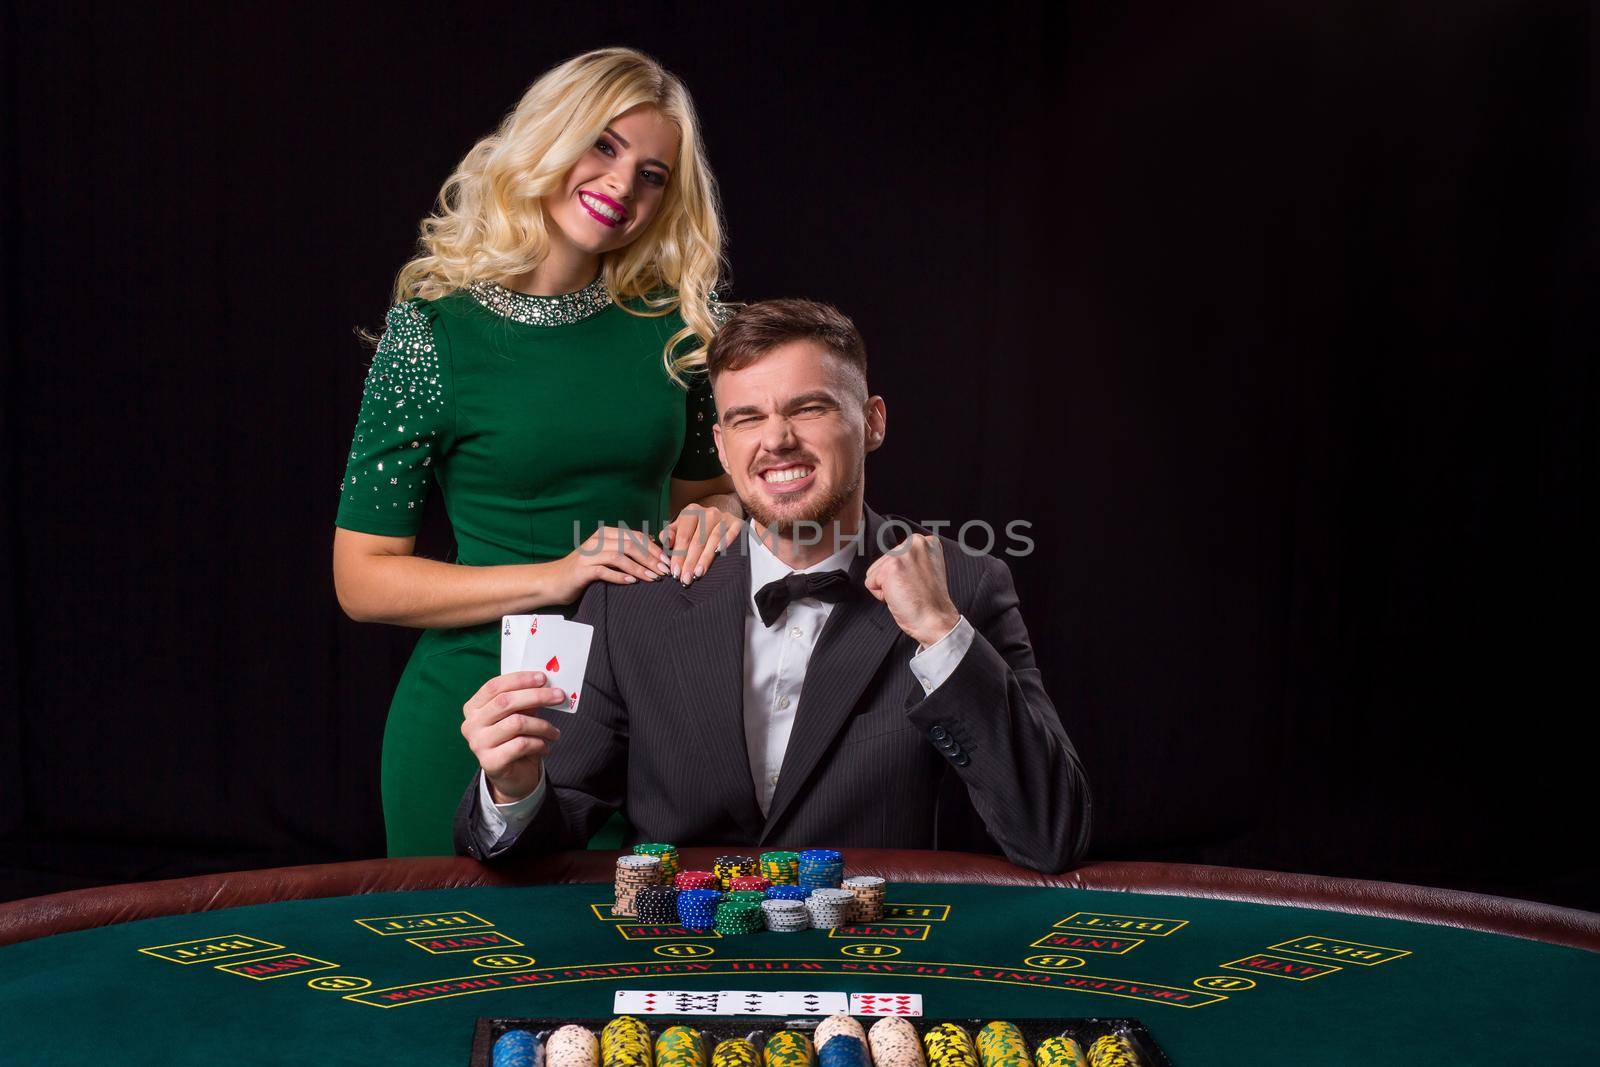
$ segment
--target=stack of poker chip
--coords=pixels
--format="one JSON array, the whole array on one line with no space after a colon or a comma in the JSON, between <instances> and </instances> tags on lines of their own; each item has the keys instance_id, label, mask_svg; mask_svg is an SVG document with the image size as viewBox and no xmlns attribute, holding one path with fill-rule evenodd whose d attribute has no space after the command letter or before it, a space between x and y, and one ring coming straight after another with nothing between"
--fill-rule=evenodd
<instances>
[{"instance_id":1,"label":"stack of poker chip","mask_svg":"<svg viewBox=\"0 0 1600 1067\"><path fill-rule=\"evenodd\" d=\"M1007 1021L995 1020L984 1025L979 1031L976 1038L977 1051L983 1067L1034 1067L1026 1041L1016 1025Z\"/></svg>"},{"instance_id":2,"label":"stack of poker chip","mask_svg":"<svg viewBox=\"0 0 1600 1067\"><path fill-rule=\"evenodd\" d=\"M659 857L627 854L618 857L614 884L615 898L611 911L614 916L636 916L635 903L638 890L646 886L659 886L660 861Z\"/></svg>"},{"instance_id":3,"label":"stack of poker chip","mask_svg":"<svg viewBox=\"0 0 1600 1067\"><path fill-rule=\"evenodd\" d=\"M854 894L847 890L823 887L812 891L805 901L812 928L819 929L830 929L846 924L848 910L854 900Z\"/></svg>"},{"instance_id":4,"label":"stack of poker chip","mask_svg":"<svg viewBox=\"0 0 1600 1067\"><path fill-rule=\"evenodd\" d=\"M1088 1067L1088 1061L1079 1043L1071 1037L1063 1036L1055 1036L1046 1039L1038 1045L1036 1056L1037 1067Z\"/></svg>"},{"instance_id":5,"label":"stack of poker chip","mask_svg":"<svg viewBox=\"0 0 1600 1067\"><path fill-rule=\"evenodd\" d=\"M662 885L672 886L680 868L679 854L675 845L664 843L644 843L633 846L634 854L658 856L661 863L660 877Z\"/></svg>"},{"instance_id":6,"label":"stack of poker chip","mask_svg":"<svg viewBox=\"0 0 1600 1067\"><path fill-rule=\"evenodd\" d=\"M868 1032L869 1049L875 1067L926 1067L926 1061L921 1040L916 1030L906 1019L896 1016L887 1016L875 1022Z\"/></svg>"},{"instance_id":7,"label":"stack of poker chip","mask_svg":"<svg viewBox=\"0 0 1600 1067\"><path fill-rule=\"evenodd\" d=\"M770 851L761 854L760 859L761 874L775 885L798 885L798 870L799 858L798 853L789 851Z\"/></svg>"},{"instance_id":8,"label":"stack of poker chip","mask_svg":"<svg viewBox=\"0 0 1600 1067\"><path fill-rule=\"evenodd\" d=\"M759 875L745 875L733 879L730 888L735 891L746 890L759 890L764 893L772 884L770 880Z\"/></svg>"},{"instance_id":9,"label":"stack of poker chip","mask_svg":"<svg viewBox=\"0 0 1600 1067\"><path fill-rule=\"evenodd\" d=\"M647 1026L638 1019L625 1015L614 1018L603 1027L600 1037L600 1053L601 1067L652 1067L653 1042Z\"/></svg>"},{"instance_id":10,"label":"stack of poker chip","mask_svg":"<svg viewBox=\"0 0 1600 1067\"><path fill-rule=\"evenodd\" d=\"M863 1042L851 1036L837 1035L818 1051L818 1067L870 1067L866 1047Z\"/></svg>"},{"instance_id":11,"label":"stack of poker chip","mask_svg":"<svg viewBox=\"0 0 1600 1067\"><path fill-rule=\"evenodd\" d=\"M978 1060L970 1038L966 1031L957 1024L948 1022L935 1025L924 1032L923 1041L930 1067L978 1067Z\"/></svg>"},{"instance_id":12,"label":"stack of poker chip","mask_svg":"<svg viewBox=\"0 0 1600 1067\"><path fill-rule=\"evenodd\" d=\"M704 1040L700 1032L690 1027L680 1025L666 1028L656 1040L655 1049L656 1067L708 1067Z\"/></svg>"},{"instance_id":13,"label":"stack of poker chip","mask_svg":"<svg viewBox=\"0 0 1600 1067\"><path fill-rule=\"evenodd\" d=\"M813 1067L814 1059L811 1041L806 1035L797 1031L784 1029L773 1032L766 1042L764 1048L764 1067Z\"/></svg>"},{"instance_id":14,"label":"stack of poker chip","mask_svg":"<svg viewBox=\"0 0 1600 1067\"><path fill-rule=\"evenodd\" d=\"M716 858L713 868L719 888L726 891L732 888L732 882L735 878L757 874L759 870L757 859L743 855L724 855Z\"/></svg>"},{"instance_id":15,"label":"stack of poker chip","mask_svg":"<svg viewBox=\"0 0 1600 1067\"><path fill-rule=\"evenodd\" d=\"M725 895L725 900L729 902L755 903L759 904L766 899L764 891L756 890L741 890L737 889L729 892Z\"/></svg>"},{"instance_id":16,"label":"stack of poker chip","mask_svg":"<svg viewBox=\"0 0 1600 1067\"><path fill-rule=\"evenodd\" d=\"M585 1027L574 1024L566 1024L551 1032L544 1042L544 1067L597 1067L599 1060L598 1043L593 1033Z\"/></svg>"},{"instance_id":17,"label":"stack of poker chip","mask_svg":"<svg viewBox=\"0 0 1600 1067\"><path fill-rule=\"evenodd\" d=\"M769 899L762 904L767 928L775 932L796 932L808 929L812 926L810 916L805 901L796 899Z\"/></svg>"},{"instance_id":18,"label":"stack of poker chip","mask_svg":"<svg viewBox=\"0 0 1600 1067\"><path fill-rule=\"evenodd\" d=\"M875 921L881 917L885 896L885 879L877 876L863 875L844 879L841 887L853 892L855 899L847 917L853 922L862 921L866 922Z\"/></svg>"},{"instance_id":19,"label":"stack of poker chip","mask_svg":"<svg viewBox=\"0 0 1600 1067\"><path fill-rule=\"evenodd\" d=\"M719 1042L715 1047L712 1054L712 1067L757 1067L758 1057L753 1043L746 1038L731 1038Z\"/></svg>"},{"instance_id":20,"label":"stack of poker chip","mask_svg":"<svg viewBox=\"0 0 1600 1067\"><path fill-rule=\"evenodd\" d=\"M835 1014L823 1019L817 1026L814 1032L814 1040L819 1058L828 1045L839 1039L851 1040L864 1048L866 1044L866 1036L859 1022L847 1014Z\"/></svg>"},{"instance_id":21,"label":"stack of poker chip","mask_svg":"<svg viewBox=\"0 0 1600 1067\"><path fill-rule=\"evenodd\" d=\"M1088 1050L1087 1057L1091 1067L1139 1067L1138 1057L1131 1045L1124 1036L1116 1033L1109 1033L1095 1040Z\"/></svg>"},{"instance_id":22,"label":"stack of poker chip","mask_svg":"<svg viewBox=\"0 0 1600 1067\"><path fill-rule=\"evenodd\" d=\"M765 894L768 900L781 900L804 901L809 894L809 891L797 885L773 885Z\"/></svg>"},{"instance_id":23,"label":"stack of poker chip","mask_svg":"<svg viewBox=\"0 0 1600 1067\"><path fill-rule=\"evenodd\" d=\"M698 930L708 930L714 928L716 910L724 895L718 890L710 888L680 890L677 900L680 926Z\"/></svg>"},{"instance_id":24,"label":"stack of poker chip","mask_svg":"<svg viewBox=\"0 0 1600 1067\"><path fill-rule=\"evenodd\" d=\"M681 890L696 889L714 889L719 888L715 874L709 871L681 871L675 876L674 883L675 887Z\"/></svg>"},{"instance_id":25,"label":"stack of poker chip","mask_svg":"<svg viewBox=\"0 0 1600 1067\"><path fill-rule=\"evenodd\" d=\"M826 887L835 889L840 886L843 874L843 858L841 853L834 850L818 849L800 852L798 856L798 884L808 890Z\"/></svg>"},{"instance_id":26,"label":"stack of poker chip","mask_svg":"<svg viewBox=\"0 0 1600 1067\"><path fill-rule=\"evenodd\" d=\"M677 900L680 891L671 887L662 885L642 886L636 894L634 900L636 918L642 923L656 925L675 925L679 923Z\"/></svg>"},{"instance_id":27,"label":"stack of poker chip","mask_svg":"<svg viewBox=\"0 0 1600 1067\"><path fill-rule=\"evenodd\" d=\"M762 930L765 924L763 903L758 901L737 901L729 899L718 904L715 911L714 928L717 932L726 935L753 933Z\"/></svg>"},{"instance_id":28,"label":"stack of poker chip","mask_svg":"<svg viewBox=\"0 0 1600 1067\"><path fill-rule=\"evenodd\" d=\"M513 1029L505 1032L496 1040L492 1048L491 1059L494 1067L536 1067L539 1056L539 1042L532 1032L520 1029Z\"/></svg>"}]
</instances>

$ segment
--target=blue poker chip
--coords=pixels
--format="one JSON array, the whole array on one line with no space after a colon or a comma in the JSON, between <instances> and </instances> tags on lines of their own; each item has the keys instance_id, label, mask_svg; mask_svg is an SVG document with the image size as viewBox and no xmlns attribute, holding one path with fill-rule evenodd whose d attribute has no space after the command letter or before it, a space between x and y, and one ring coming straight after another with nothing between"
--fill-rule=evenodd
<instances>
[{"instance_id":1,"label":"blue poker chip","mask_svg":"<svg viewBox=\"0 0 1600 1067\"><path fill-rule=\"evenodd\" d=\"M709 929L714 927L716 908L725 896L721 891L713 889L693 889L680 891L677 895L676 904L679 925L692 929Z\"/></svg>"},{"instance_id":2,"label":"blue poker chip","mask_svg":"<svg viewBox=\"0 0 1600 1067\"><path fill-rule=\"evenodd\" d=\"M824 887L837 888L842 883L844 867L842 853L836 850L822 849L801 851L798 855L798 884L807 891Z\"/></svg>"},{"instance_id":3,"label":"blue poker chip","mask_svg":"<svg viewBox=\"0 0 1600 1067\"><path fill-rule=\"evenodd\" d=\"M492 1067L536 1067L539 1058L540 1044L536 1036L527 1030L514 1029L506 1032L497 1039L493 1046L491 1059Z\"/></svg>"},{"instance_id":4,"label":"blue poker chip","mask_svg":"<svg viewBox=\"0 0 1600 1067\"><path fill-rule=\"evenodd\" d=\"M791 900L804 901L809 894L809 889L798 885L773 885L765 892L768 900Z\"/></svg>"},{"instance_id":5,"label":"blue poker chip","mask_svg":"<svg viewBox=\"0 0 1600 1067\"><path fill-rule=\"evenodd\" d=\"M839 1034L833 1034L817 1052L818 1067L868 1067L869 1061L866 1050L861 1041L852 1036Z\"/></svg>"}]
</instances>

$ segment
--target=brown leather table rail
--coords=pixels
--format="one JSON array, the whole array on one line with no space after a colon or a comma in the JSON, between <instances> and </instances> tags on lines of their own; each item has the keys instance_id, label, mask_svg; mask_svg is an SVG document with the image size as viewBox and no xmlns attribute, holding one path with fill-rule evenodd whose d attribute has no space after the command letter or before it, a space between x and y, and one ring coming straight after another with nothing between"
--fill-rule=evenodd
<instances>
[{"instance_id":1,"label":"brown leather table rail","mask_svg":"<svg viewBox=\"0 0 1600 1067\"><path fill-rule=\"evenodd\" d=\"M877 874L891 881L1064 887L1210 898L1330 910L1454 926L1600 951L1600 914L1508 898L1382 882L1201 865L1113 861L1089 863L1058 875L1039 874L986 855L908 850L849 849L844 854L852 874ZM237 872L76 890L0 904L0 945L71 931L146 918L297 899L470 886L612 881L616 852L578 851L554 854L503 867L490 867L465 857L382 859ZM737 850L724 846L683 849L684 867L709 869L715 855Z\"/></svg>"}]
</instances>

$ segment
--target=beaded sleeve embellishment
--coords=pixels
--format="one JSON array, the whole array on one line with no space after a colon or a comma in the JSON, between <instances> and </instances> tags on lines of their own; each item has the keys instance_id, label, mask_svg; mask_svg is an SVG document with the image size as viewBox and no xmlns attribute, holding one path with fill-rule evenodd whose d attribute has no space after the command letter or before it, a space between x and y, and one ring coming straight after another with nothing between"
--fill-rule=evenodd
<instances>
[{"instance_id":1,"label":"beaded sleeve embellishment","mask_svg":"<svg viewBox=\"0 0 1600 1067\"><path fill-rule=\"evenodd\" d=\"M370 503L375 511L415 510L426 493L433 449L445 403L439 355L435 347L430 319L409 302L392 307L365 383L360 415L343 488L349 503Z\"/></svg>"}]
</instances>

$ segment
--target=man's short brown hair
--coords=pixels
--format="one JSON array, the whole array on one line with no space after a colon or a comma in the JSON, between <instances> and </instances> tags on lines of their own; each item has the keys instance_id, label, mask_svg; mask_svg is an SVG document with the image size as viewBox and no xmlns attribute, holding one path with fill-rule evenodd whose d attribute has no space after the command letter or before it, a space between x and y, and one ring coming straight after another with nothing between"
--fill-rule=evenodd
<instances>
[{"instance_id":1,"label":"man's short brown hair","mask_svg":"<svg viewBox=\"0 0 1600 1067\"><path fill-rule=\"evenodd\" d=\"M774 348L794 341L809 340L830 351L859 374L864 398L867 369L867 356L861 336L849 318L831 305L799 298L781 298L757 302L745 306L720 327L707 351L707 372L712 383L722 371L745 369Z\"/></svg>"}]
</instances>

